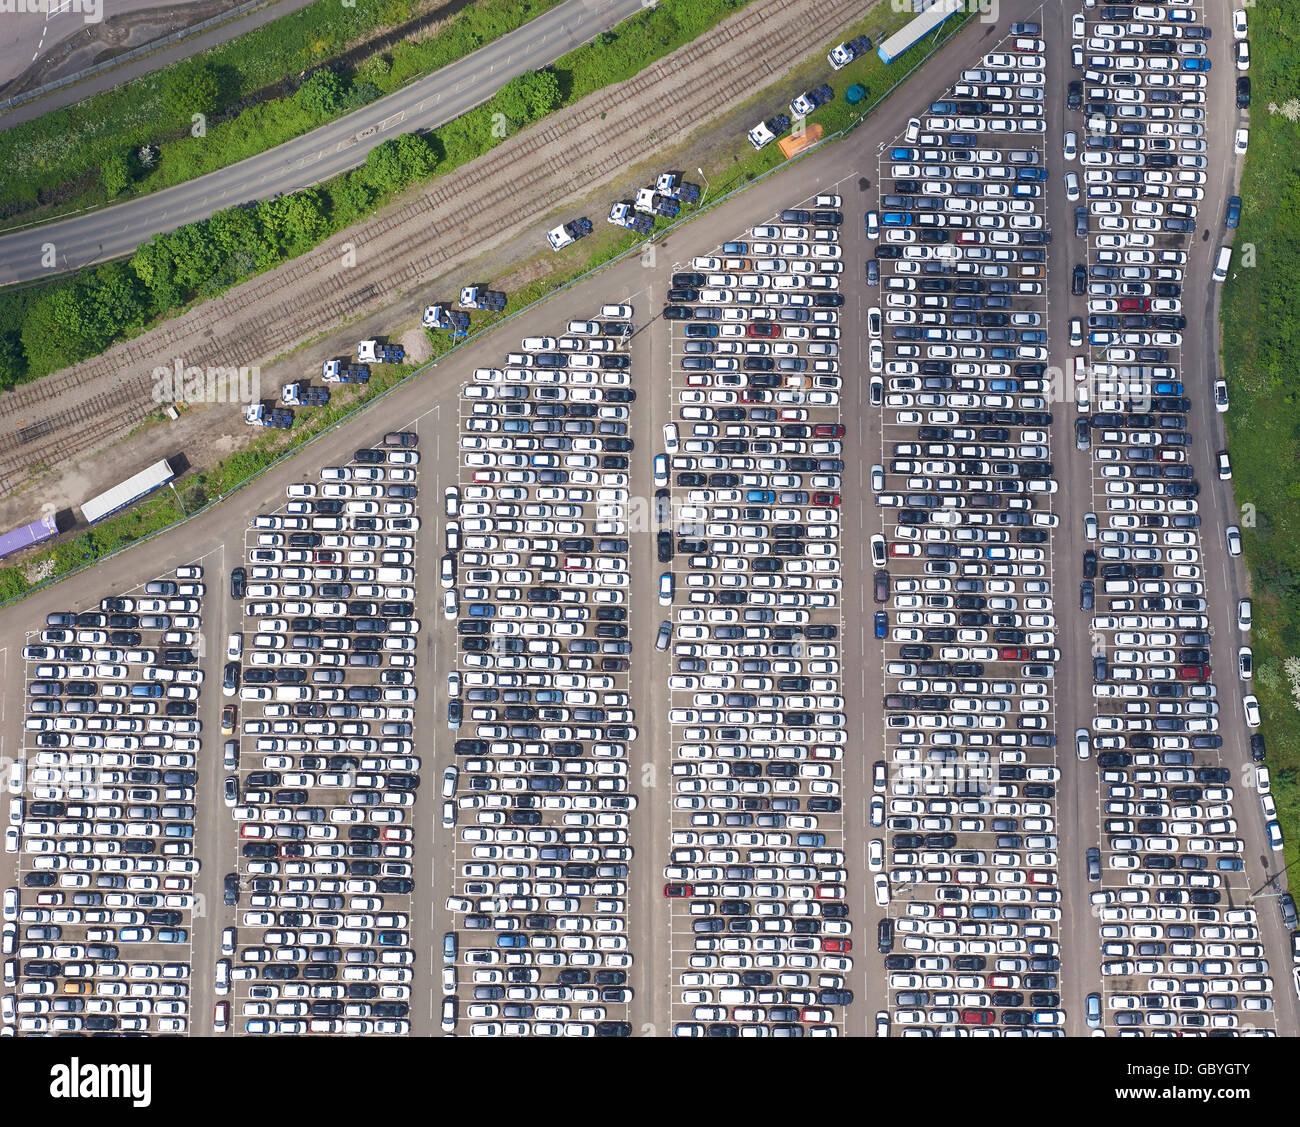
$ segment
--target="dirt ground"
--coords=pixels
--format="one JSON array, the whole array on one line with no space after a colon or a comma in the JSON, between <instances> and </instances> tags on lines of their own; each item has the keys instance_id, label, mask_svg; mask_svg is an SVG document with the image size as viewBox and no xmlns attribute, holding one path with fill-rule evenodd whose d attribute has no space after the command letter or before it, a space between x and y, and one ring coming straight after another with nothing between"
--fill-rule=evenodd
<instances>
[{"instance_id":1,"label":"dirt ground","mask_svg":"<svg viewBox=\"0 0 1300 1127\"><path fill-rule=\"evenodd\" d=\"M352 353L356 340L377 335L401 342L416 361L429 354L418 319L431 298L455 294L466 280L492 280L510 290L550 269L548 258L537 258L547 230L560 219L583 213L602 220L610 200L627 197L683 138L690 138L685 154L674 152L674 167L692 168L704 153L735 142L751 122L738 109L868 10L854 0L827 0L816 5L790 5L781 0L756 0L733 17L629 81L590 96L500 144L497 148L301 257L69 370L57 395L46 396L38 382L21 390L23 420L39 419L178 356L203 364L260 364L263 396L273 395L284 381L319 372L321 360ZM60 464L55 441L51 468L12 491L0 501L0 528L31 521L40 505L77 505L91 493L165 456L182 451L195 467L213 463L251 436L236 408L220 405L188 408L178 420L125 428L108 442ZM337 265L346 244L356 247L357 264L344 274Z\"/></svg>"}]
</instances>

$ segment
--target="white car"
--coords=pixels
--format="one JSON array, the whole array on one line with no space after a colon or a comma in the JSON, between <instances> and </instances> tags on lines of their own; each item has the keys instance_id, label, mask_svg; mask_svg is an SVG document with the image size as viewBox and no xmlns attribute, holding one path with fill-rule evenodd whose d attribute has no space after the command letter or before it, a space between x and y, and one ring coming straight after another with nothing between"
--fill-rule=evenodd
<instances>
[{"instance_id":1,"label":"white car","mask_svg":"<svg viewBox=\"0 0 1300 1127\"><path fill-rule=\"evenodd\" d=\"M663 425L663 434L665 449L670 454L676 453L679 443L678 426L674 423L670 422Z\"/></svg>"},{"instance_id":2,"label":"white car","mask_svg":"<svg viewBox=\"0 0 1300 1127\"><path fill-rule=\"evenodd\" d=\"M1067 130L1064 135L1063 152L1064 159L1068 161L1076 159L1078 152L1077 146L1078 138L1076 132L1072 130Z\"/></svg>"},{"instance_id":3,"label":"white car","mask_svg":"<svg viewBox=\"0 0 1300 1127\"><path fill-rule=\"evenodd\" d=\"M874 873L872 879L875 902L878 906L884 907L888 905L890 900L889 878L883 873Z\"/></svg>"},{"instance_id":4,"label":"white car","mask_svg":"<svg viewBox=\"0 0 1300 1127\"><path fill-rule=\"evenodd\" d=\"M1080 196L1080 188L1077 174L1072 170L1066 172L1065 177L1066 196L1069 202L1075 202L1079 200ZM1071 338L1071 344L1074 345L1075 341Z\"/></svg>"},{"instance_id":5,"label":"white car","mask_svg":"<svg viewBox=\"0 0 1300 1127\"><path fill-rule=\"evenodd\" d=\"M1243 697L1243 713L1247 725L1252 728L1259 728L1261 720L1258 698L1252 694L1248 694Z\"/></svg>"},{"instance_id":6,"label":"white car","mask_svg":"<svg viewBox=\"0 0 1300 1127\"><path fill-rule=\"evenodd\" d=\"M1087 760L1090 756L1090 737L1087 730L1082 728L1075 731L1076 755L1079 760Z\"/></svg>"},{"instance_id":7,"label":"white car","mask_svg":"<svg viewBox=\"0 0 1300 1127\"><path fill-rule=\"evenodd\" d=\"M1238 648L1238 662L1239 676L1242 681L1248 681L1252 679L1253 675L1253 653L1250 647L1243 647Z\"/></svg>"},{"instance_id":8,"label":"white car","mask_svg":"<svg viewBox=\"0 0 1300 1127\"><path fill-rule=\"evenodd\" d=\"M1085 18L1082 13L1077 13L1072 16L1072 39L1084 39L1086 32Z\"/></svg>"},{"instance_id":9,"label":"white car","mask_svg":"<svg viewBox=\"0 0 1300 1127\"><path fill-rule=\"evenodd\" d=\"M1242 541L1239 527L1235 525L1230 525L1225 528L1225 539L1227 550L1230 556L1237 557L1241 556L1242 552Z\"/></svg>"},{"instance_id":10,"label":"white car","mask_svg":"<svg viewBox=\"0 0 1300 1127\"><path fill-rule=\"evenodd\" d=\"M1243 632L1250 632L1253 620L1253 606L1250 598L1243 598L1238 601L1237 608L1237 625L1239 630Z\"/></svg>"},{"instance_id":11,"label":"white car","mask_svg":"<svg viewBox=\"0 0 1300 1127\"><path fill-rule=\"evenodd\" d=\"M1231 464L1227 450L1222 450L1217 453L1216 459L1218 472L1218 476L1220 480L1229 480L1232 476Z\"/></svg>"},{"instance_id":12,"label":"white car","mask_svg":"<svg viewBox=\"0 0 1300 1127\"><path fill-rule=\"evenodd\" d=\"M458 601L457 594L454 588L444 591L443 602L443 608L444 618L448 620L453 620L457 617L458 609Z\"/></svg>"},{"instance_id":13,"label":"white car","mask_svg":"<svg viewBox=\"0 0 1300 1127\"><path fill-rule=\"evenodd\" d=\"M450 589L455 586L456 578L456 569L455 558L450 555L444 555L441 560L440 569L440 578L441 586L445 589Z\"/></svg>"},{"instance_id":14,"label":"white car","mask_svg":"<svg viewBox=\"0 0 1300 1127\"><path fill-rule=\"evenodd\" d=\"M1233 33L1234 40L1243 40L1247 37L1248 29L1247 14L1245 10L1240 8L1233 11L1232 15Z\"/></svg>"},{"instance_id":15,"label":"white car","mask_svg":"<svg viewBox=\"0 0 1300 1127\"><path fill-rule=\"evenodd\" d=\"M653 476L654 484L657 488L667 486L668 482L668 460L666 455L655 455L653 463Z\"/></svg>"},{"instance_id":16,"label":"white car","mask_svg":"<svg viewBox=\"0 0 1300 1127\"><path fill-rule=\"evenodd\" d=\"M1249 45L1247 41L1243 39L1238 41L1235 46L1235 61L1236 69L1240 72L1245 72L1249 70L1250 62L1250 54Z\"/></svg>"},{"instance_id":17,"label":"white car","mask_svg":"<svg viewBox=\"0 0 1300 1127\"><path fill-rule=\"evenodd\" d=\"M658 601L661 606L671 606L673 599L674 584L672 572L665 572L659 577L658 586Z\"/></svg>"},{"instance_id":18,"label":"white car","mask_svg":"<svg viewBox=\"0 0 1300 1127\"><path fill-rule=\"evenodd\" d=\"M447 486L444 492L445 515L449 518L455 517L459 514L460 492L457 486Z\"/></svg>"},{"instance_id":19,"label":"white car","mask_svg":"<svg viewBox=\"0 0 1300 1127\"><path fill-rule=\"evenodd\" d=\"M879 217L877 212L873 210L866 213L865 221L867 238L874 240L879 239Z\"/></svg>"},{"instance_id":20,"label":"white car","mask_svg":"<svg viewBox=\"0 0 1300 1127\"><path fill-rule=\"evenodd\" d=\"M1096 513L1092 512L1086 512L1083 517L1083 521L1085 538L1089 541L1096 541L1098 533L1098 521Z\"/></svg>"},{"instance_id":21,"label":"white car","mask_svg":"<svg viewBox=\"0 0 1300 1127\"><path fill-rule=\"evenodd\" d=\"M233 633L228 636L227 647L227 659L233 661L239 659L242 653L243 647L243 633Z\"/></svg>"},{"instance_id":22,"label":"white car","mask_svg":"<svg viewBox=\"0 0 1300 1127\"><path fill-rule=\"evenodd\" d=\"M1245 127L1236 129L1234 144L1234 152L1238 155L1244 155L1247 151L1249 140L1249 130Z\"/></svg>"},{"instance_id":23,"label":"white car","mask_svg":"<svg viewBox=\"0 0 1300 1127\"><path fill-rule=\"evenodd\" d=\"M1226 382L1222 378L1214 380L1213 391L1216 411L1220 413L1226 413L1229 407L1229 400Z\"/></svg>"}]
</instances>

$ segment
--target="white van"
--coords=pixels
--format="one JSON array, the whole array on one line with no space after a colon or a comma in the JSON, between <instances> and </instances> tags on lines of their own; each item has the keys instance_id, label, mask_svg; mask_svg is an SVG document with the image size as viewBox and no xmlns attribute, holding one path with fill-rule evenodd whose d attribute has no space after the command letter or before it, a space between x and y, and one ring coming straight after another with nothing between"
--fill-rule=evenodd
<instances>
[{"instance_id":1,"label":"white van","mask_svg":"<svg viewBox=\"0 0 1300 1127\"><path fill-rule=\"evenodd\" d=\"M1225 282L1231 259L1232 248L1228 246L1220 246L1212 276L1213 281L1220 283Z\"/></svg>"}]
</instances>

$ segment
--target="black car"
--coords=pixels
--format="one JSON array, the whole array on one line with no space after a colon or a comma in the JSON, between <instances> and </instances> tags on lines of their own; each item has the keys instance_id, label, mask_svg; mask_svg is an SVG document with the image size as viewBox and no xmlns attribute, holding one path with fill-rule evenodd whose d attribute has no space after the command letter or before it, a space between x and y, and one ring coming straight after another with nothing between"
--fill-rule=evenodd
<instances>
[{"instance_id":1,"label":"black car","mask_svg":"<svg viewBox=\"0 0 1300 1127\"><path fill-rule=\"evenodd\" d=\"M1084 265L1078 265L1073 268L1071 289L1074 296L1080 296L1085 292L1087 281L1087 274Z\"/></svg>"},{"instance_id":2,"label":"black car","mask_svg":"<svg viewBox=\"0 0 1300 1127\"><path fill-rule=\"evenodd\" d=\"M1251 93L1251 81L1249 77L1245 76L1239 76L1236 82L1236 107L1239 109L1248 109L1250 105Z\"/></svg>"},{"instance_id":3,"label":"black car","mask_svg":"<svg viewBox=\"0 0 1300 1127\"><path fill-rule=\"evenodd\" d=\"M224 904L228 905L233 905L237 904L240 889L237 874L232 872L225 875L223 885Z\"/></svg>"},{"instance_id":4,"label":"black car","mask_svg":"<svg viewBox=\"0 0 1300 1127\"><path fill-rule=\"evenodd\" d=\"M247 578L246 569L242 567L235 567L230 574L230 593L232 599L244 599L246 590Z\"/></svg>"}]
</instances>

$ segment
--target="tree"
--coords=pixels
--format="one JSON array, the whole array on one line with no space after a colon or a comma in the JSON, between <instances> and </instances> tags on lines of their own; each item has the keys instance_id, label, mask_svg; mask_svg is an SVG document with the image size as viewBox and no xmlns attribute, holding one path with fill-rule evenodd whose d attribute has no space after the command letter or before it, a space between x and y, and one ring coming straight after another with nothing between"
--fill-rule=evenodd
<instances>
[{"instance_id":1,"label":"tree","mask_svg":"<svg viewBox=\"0 0 1300 1127\"><path fill-rule=\"evenodd\" d=\"M20 330L0 331L0 390L10 389L23 381L27 374L27 363L23 350Z\"/></svg>"},{"instance_id":2,"label":"tree","mask_svg":"<svg viewBox=\"0 0 1300 1127\"><path fill-rule=\"evenodd\" d=\"M112 154L105 159L100 168L100 179L109 198L117 196L130 185L133 177L132 165L128 154L119 152Z\"/></svg>"},{"instance_id":3,"label":"tree","mask_svg":"<svg viewBox=\"0 0 1300 1127\"><path fill-rule=\"evenodd\" d=\"M300 105L318 118L328 118L339 112L343 107L347 94L346 82L331 68L322 68L314 73L299 89L295 96Z\"/></svg>"},{"instance_id":4,"label":"tree","mask_svg":"<svg viewBox=\"0 0 1300 1127\"><path fill-rule=\"evenodd\" d=\"M344 174L328 184L326 189L329 195L331 215L335 229L339 229L367 214L375 195L374 191L367 179L365 168L360 168Z\"/></svg>"},{"instance_id":5,"label":"tree","mask_svg":"<svg viewBox=\"0 0 1300 1127\"><path fill-rule=\"evenodd\" d=\"M263 239L282 257L314 245L327 231L323 197L315 188L262 202L256 211Z\"/></svg>"},{"instance_id":6,"label":"tree","mask_svg":"<svg viewBox=\"0 0 1300 1127\"><path fill-rule=\"evenodd\" d=\"M142 324L148 308L144 288L135 272L128 266L114 262L57 287L36 300L27 313L22 330L22 341L32 374L43 375L101 352L125 332Z\"/></svg>"},{"instance_id":7,"label":"tree","mask_svg":"<svg viewBox=\"0 0 1300 1127\"><path fill-rule=\"evenodd\" d=\"M415 180L427 177L436 165L436 155L424 137L413 134L403 134L380 143L368 155L365 162L366 179L381 194L400 190Z\"/></svg>"},{"instance_id":8,"label":"tree","mask_svg":"<svg viewBox=\"0 0 1300 1127\"><path fill-rule=\"evenodd\" d=\"M216 69L207 62L192 60L168 69L165 73L161 90L164 108L177 119L187 122L195 112L210 116L219 106L221 99L220 81Z\"/></svg>"},{"instance_id":9,"label":"tree","mask_svg":"<svg viewBox=\"0 0 1300 1127\"><path fill-rule=\"evenodd\" d=\"M526 72L505 84L492 100L491 107L502 113L517 127L521 127L553 110L560 104L561 97L558 79L552 71Z\"/></svg>"},{"instance_id":10,"label":"tree","mask_svg":"<svg viewBox=\"0 0 1300 1127\"><path fill-rule=\"evenodd\" d=\"M559 81L555 73L549 70L540 70L520 75L518 81L523 82L523 97L529 113L529 120L536 120L553 111L560 106L562 98Z\"/></svg>"}]
</instances>

